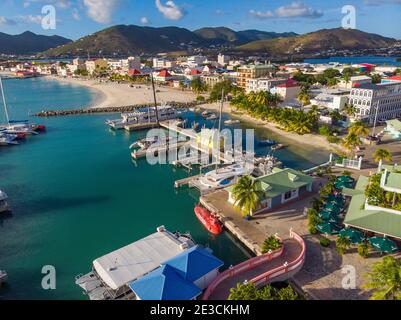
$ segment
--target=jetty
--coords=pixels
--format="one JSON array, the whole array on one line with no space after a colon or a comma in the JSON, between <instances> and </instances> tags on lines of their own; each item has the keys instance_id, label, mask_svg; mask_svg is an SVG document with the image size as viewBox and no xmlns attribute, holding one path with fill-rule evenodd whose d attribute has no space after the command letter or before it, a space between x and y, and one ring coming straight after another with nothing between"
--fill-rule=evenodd
<instances>
[{"instance_id":1,"label":"jetty","mask_svg":"<svg viewBox=\"0 0 401 320\"><path fill-rule=\"evenodd\" d=\"M142 104L138 105L117 106L103 107L85 107L78 109L55 109L43 110L33 115L39 117L53 117L75 115L88 115L93 114L116 113L120 113L133 112L140 108L149 107L154 107L154 104ZM179 102L169 102L165 103L175 108L180 109L194 108L197 104L196 102L183 103Z\"/></svg>"}]
</instances>

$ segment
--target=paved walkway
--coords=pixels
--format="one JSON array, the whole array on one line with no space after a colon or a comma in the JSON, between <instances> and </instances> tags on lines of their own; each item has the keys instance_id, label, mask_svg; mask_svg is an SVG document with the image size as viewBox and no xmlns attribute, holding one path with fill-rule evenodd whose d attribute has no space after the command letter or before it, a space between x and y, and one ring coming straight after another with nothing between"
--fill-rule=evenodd
<instances>
[{"instance_id":1,"label":"paved walkway","mask_svg":"<svg viewBox=\"0 0 401 320\"><path fill-rule=\"evenodd\" d=\"M245 280L250 281L255 278L269 271L284 265L286 262L289 263L296 260L300 256L302 252L302 247L296 240L292 239L287 239L283 241L284 247L283 253L278 257L269 261L265 262L258 266L248 270L229 278L225 280L216 287L210 296L208 300L226 300L230 293L230 289L234 287L239 283L243 283Z\"/></svg>"}]
</instances>

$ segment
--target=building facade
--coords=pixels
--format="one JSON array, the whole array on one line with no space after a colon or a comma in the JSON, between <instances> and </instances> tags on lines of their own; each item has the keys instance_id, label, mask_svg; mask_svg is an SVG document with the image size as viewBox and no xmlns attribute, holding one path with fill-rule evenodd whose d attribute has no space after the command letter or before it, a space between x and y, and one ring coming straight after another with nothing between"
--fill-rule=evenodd
<instances>
[{"instance_id":1,"label":"building facade","mask_svg":"<svg viewBox=\"0 0 401 320\"><path fill-rule=\"evenodd\" d=\"M246 89L246 93L255 92L265 91L269 91L274 87L278 85L283 84L288 80L284 78L277 79L263 78L258 78L256 79L248 79L247 82Z\"/></svg>"},{"instance_id":2,"label":"building facade","mask_svg":"<svg viewBox=\"0 0 401 320\"><path fill-rule=\"evenodd\" d=\"M247 85L249 79L255 79L263 77L269 77L276 70L275 66L268 64L264 65L250 65L239 67L237 71L237 83L238 87L245 89L246 89Z\"/></svg>"},{"instance_id":3,"label":"building facade","mask_svg":"<svg viewBox=\"0 0 401 320\"><path fill-rule=\"evenodd\" d=\"M375 120L376 117L378 121L384 121L400 117L401 115L401 82L392 82L394 83L376 84L366 84L352 89L349 98L349 103L355 107L356 111L355 117L360 120L364 120L372 124Z\"/></svg>"}]
</instances>

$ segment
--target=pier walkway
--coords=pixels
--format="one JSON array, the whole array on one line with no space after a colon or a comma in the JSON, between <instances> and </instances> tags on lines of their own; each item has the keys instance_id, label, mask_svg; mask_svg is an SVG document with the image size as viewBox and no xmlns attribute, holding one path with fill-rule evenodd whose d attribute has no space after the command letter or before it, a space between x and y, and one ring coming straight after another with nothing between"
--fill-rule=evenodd
<instances>
[{"instance_id":1,"label":"pier walkway","mask_svg":"<svg viewBox=\"0 0 401 320\"><path fill-rule=\"evenodd\" d=\"M305 253L306 251L304 239L290 229L290 238L283 241L283 245L281 249L252 258L233 267L228 269L215 278L215 280L209 285L202 298L204 300L226 300L230 293L230 289L234 287L239 283L247 281L253 283L258 287L272 282L285 281L293 277L297 272L301 270L305 260Z\"/></svg>"}]
</instances>

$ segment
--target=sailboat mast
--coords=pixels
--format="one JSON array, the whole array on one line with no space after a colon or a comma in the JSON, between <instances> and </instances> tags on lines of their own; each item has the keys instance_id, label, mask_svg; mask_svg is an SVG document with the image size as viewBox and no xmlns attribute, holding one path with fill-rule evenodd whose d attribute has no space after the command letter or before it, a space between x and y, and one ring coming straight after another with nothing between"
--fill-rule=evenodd
<instances>
[{"instance_id":1,"label":"sailboat mast","mask_svg":"<svg viewBox=\"0 0 401 320\"><path fill-rule=\"evenodd\" d=\"M151 74L151 80L153 92L154 104L156 116L157 125L159 125L158 106L157 108L157 105L156 94L154 81L153 74Z\"/></svg>"},{"instance_id":2,"label":"sailboat mast","mask_svg":"<svg viewBox=\"0 0 401 320\"><path fill-rule=\"evenodd\" d=\"M0 84L2 96L4 108L5 109L5 113L8 126L10 124L9 113L8 115L8 110L5 97L3 86L2 79L0 76Z\"/></svg>"},{"instance_id":3,"label":"sailboat mast","mask_svg":"<svg viewBox=\"0 0 401 320\"><path fill-rule=\"evenodd\" d=\"M216 164L216 171L217 173L219 162L219 158L221 146L220 147L221 135L222 118L222 114L224 102L224 89L223 87L222 92L221 101L219 117L218 132L218 136L217 147L218 145Z\"/></svg>"}]
</instances>

